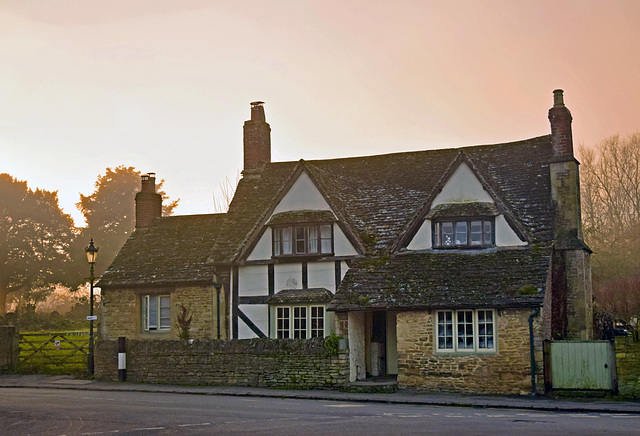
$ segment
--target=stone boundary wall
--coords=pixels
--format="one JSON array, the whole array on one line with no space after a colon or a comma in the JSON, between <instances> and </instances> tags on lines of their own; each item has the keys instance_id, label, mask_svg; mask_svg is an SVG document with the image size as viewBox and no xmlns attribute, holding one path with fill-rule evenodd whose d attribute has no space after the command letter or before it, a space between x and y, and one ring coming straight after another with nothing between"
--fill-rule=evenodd
<instances>
[{"instance_id":1,"label":"stone boundary wall","mask_svg":"<svg viewBox=\"0 0 640 436\"><path fill-rule=\"evenodd\" d=\"M617 336L615 339L615 347L617 372L618 390L620 396L632 398L640 398L640 342L634 342L633 336Z\"/></svg>"},{"instance_id":2,"label":"stone boundary wall","mask_svg":"<svg viewBox=\"0 0 640 436\"><path fill-rule=\"evenodd\" d=\"M348 383L349 358L346 350L337 355L328 355L322 338L305 340L281 339L260 339L217 341L195 341L191 344L175 340L126 340L127 381L151 383L203 385L228 385L278 387L292 387L304 389L337 387ZM117 340L101 340L96 343L95 354L95 378L106 380L118 380L118 366Z\"/></svg>"},{"instance_id":3,"label":"stone boundary wall","mask_svg":"<svg viewBox=\"0 0 640 436\"><path fill-rule=\"evenodd\" d=\"M0 326L0 372L12 371L19 364L19 340L16 327L12 326Z\"/></svg>"}]
</instances>

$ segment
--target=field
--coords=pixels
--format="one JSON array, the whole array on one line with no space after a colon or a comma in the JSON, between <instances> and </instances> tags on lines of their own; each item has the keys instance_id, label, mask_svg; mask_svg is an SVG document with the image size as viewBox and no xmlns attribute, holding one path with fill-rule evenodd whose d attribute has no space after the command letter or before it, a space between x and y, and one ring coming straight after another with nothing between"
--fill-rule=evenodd
<instances>
[{"instance_id":1,"label":"field","mask_svg":"<svg viewBox=\"0 0 640 436\"><path fill-rule=\"evenodd\" d=\"M86 372L89 337L89 332L82 331L78 332L46 333L20 333L20 358L19 371L25 373L66 374L81 374Z\"/></svg>"}]
</instances>

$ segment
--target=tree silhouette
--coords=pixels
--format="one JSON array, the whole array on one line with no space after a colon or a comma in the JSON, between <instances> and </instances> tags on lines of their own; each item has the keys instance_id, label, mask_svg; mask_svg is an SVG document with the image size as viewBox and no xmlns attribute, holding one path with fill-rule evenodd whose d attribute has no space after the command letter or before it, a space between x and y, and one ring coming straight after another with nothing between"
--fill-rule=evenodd
<instances>
[{"instance_id":1,"label":"tree silhouette","mask_svg":"<svg viewBox=\"0 0 640 436\"><path fill-rule=\"evenodd\" d=\"M71 217L62 212L58 204L57 191L33 190L29 189L25 181L19 181L8 174L0 174L0 315L6 311L6 300L9 293L31 293L34 300L42 299L51 292L57 283L65 283L65 264L68 260L70 247L75 235Z\"/></svg>"},{"instance_id":2,"label":"tree silhouette","mask_svg":"<svg viewBox=\"0 0 640 436\"><path fill-rule=\"evenodd\" d=\"M104 175L99 175L95 185L95 191L87 196L81 194L77 206L84 216L87 225L81 232L82 236L74 246L73 251L74 260L78 259L80 271L87 271L84 249L88 244L91 237L99 248L99 257L95 267L97 276L101 275L110 264L133 231L135 226L135 195L140 189L141 173L132 167L119 166L114 169L107 168ZM171 215L179 200L164 203L163 208L163 216ZM165 201L168 197L161 189L163 180L156 186Z\"/></svg>"}]
</instances>

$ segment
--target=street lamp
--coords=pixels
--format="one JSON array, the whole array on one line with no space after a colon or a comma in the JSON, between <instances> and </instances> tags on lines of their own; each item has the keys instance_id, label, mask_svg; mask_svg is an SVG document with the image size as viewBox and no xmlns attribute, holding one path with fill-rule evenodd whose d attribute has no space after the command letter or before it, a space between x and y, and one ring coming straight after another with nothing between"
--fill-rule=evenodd
<instances>
[{"instance_id":1,"label":"street lamp","mask_svg":"<svg viewBox=\"0 0 640 436\"><path fill-rule=\"evenodd\" d=\"M92 237L90 243L85 250L88 262L90 266L90 316L86 319L90 320L89 354L88 359L88 366L87 370L90 375L94 375L94 340L93 329L95 317L93 312L94 306L94 267L99 248L95 247Z\"/></svg>"}]
</instances>

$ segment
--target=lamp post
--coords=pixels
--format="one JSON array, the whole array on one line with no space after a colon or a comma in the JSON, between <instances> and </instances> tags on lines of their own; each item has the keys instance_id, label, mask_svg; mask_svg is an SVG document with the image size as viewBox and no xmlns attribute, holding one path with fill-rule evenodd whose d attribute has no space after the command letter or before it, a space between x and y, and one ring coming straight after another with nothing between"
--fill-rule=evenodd
<instances>
[{"instance_id":1,"label":"lamp post","mask_svg":"<svg viewBox=\"0 0 640 436\"><path fill-rule=\"evenodd\" d=\"M87 366L87 370L90 375L94 375L94 336L93 332L94 320L95 319L93 310L94 308L94 267L97 255L99 249L94 245L93 239L91 239L89 246L85 250L90 268L90 315L88 318L90 322L89 352Z\"/></svg>"}]
</instances>

